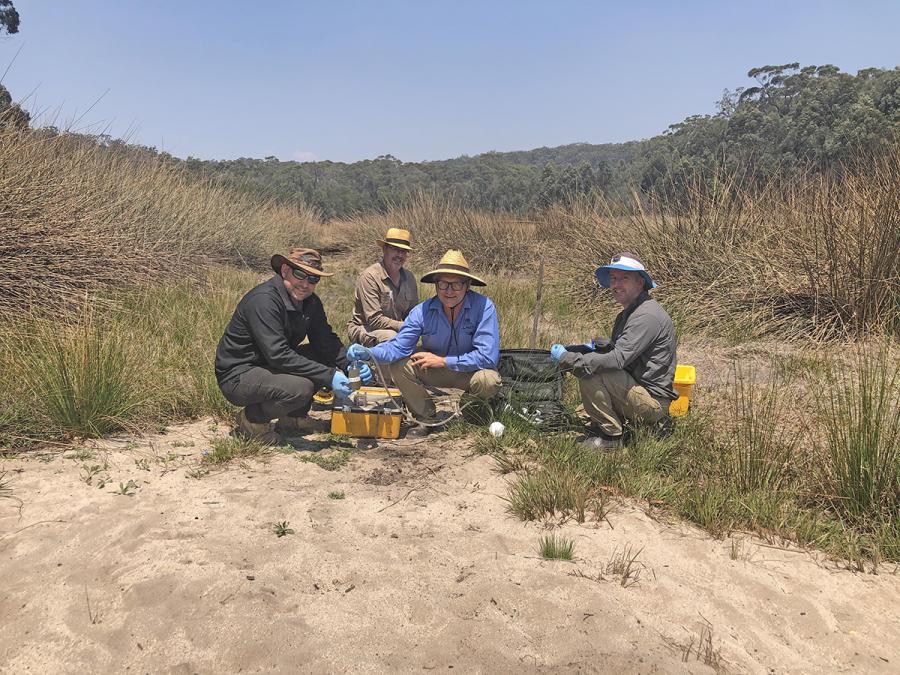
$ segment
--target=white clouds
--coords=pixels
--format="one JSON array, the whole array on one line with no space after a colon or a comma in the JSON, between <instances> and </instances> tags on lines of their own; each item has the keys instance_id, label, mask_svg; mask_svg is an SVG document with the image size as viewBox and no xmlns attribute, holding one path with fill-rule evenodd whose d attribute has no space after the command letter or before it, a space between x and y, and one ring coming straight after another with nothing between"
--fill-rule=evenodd
<instances>
[{"instance_id":1,"label":"white clouds","mask_svg":"<svg viewBox=\"0 0 900 675\"><path fill-rule=\"evenodd\" d=\"M319 159L317 155L311 151L305 150L296 150L292 155L292 159L299 162L313 162Z\"/></svg>"}]
</instances>

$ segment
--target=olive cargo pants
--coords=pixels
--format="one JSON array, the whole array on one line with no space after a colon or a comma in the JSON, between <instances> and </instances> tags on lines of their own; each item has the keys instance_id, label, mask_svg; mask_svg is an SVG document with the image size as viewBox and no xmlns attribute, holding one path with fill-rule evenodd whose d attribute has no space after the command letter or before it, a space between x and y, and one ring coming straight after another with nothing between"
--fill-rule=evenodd
<instances>
[{"instance_id":1,"label":"olive cargo pants","mask_svg":"<svg viewBox=\"0 0 900 675\"><path fill-rule=\"evenodd\" d=\"M626 371L617 369L606 369L597 374L579 379L579 385L583 406L594 424L610 437L617 437L622 434L624 420L645 424L652 424L660 421L668 412L669 400L654 397Z\"/></svg>"},{"instance_id":2,"label":"olive cargo pants","mask_svg":"<svg viewBox=\"0 0 900 675\"><path fill-rule=\"evenodd\" d=\"M426 386L461 389L475 397L484 400L489 400L499 392L501 385L501 377L497 371L488 369L469 372L461 372L443 368L421 368L413 365L408 358L391 363L390 370L393 381L400 390L408 408L418 420L432 420L435 414L435 406L427 391Z\"/></svg>"}]
</instances>

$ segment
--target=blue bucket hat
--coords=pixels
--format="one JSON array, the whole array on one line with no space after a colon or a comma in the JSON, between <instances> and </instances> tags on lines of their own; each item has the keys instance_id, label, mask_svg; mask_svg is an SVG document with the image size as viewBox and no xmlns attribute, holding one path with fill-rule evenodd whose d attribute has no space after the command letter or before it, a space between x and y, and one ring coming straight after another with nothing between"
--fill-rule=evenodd
<instances>
[{"instance_id":1,"label":"blue bucket hat","mask_svg":"<svg viewBox=\"0 0 900 675\"><path fill-rule=\"evenodd\" d=\"M610 270L614 269L639 273L645 282L645 286L648 290L656 287L656 284L648 273L641 260L635 255L631 253L622 253L613 256L609 264L600 267L595 270L595 275L600 285L605 288L609 288L610 284Z\"/></svg>"}]
</instances>

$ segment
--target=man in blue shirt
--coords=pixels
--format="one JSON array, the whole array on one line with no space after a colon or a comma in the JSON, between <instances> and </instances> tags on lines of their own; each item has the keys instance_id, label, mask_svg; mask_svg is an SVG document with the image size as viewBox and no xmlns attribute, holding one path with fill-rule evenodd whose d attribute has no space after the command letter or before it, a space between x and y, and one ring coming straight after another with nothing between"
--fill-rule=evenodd
<instances>
[{"instance_id":1,"label":"man in blue shirt","mask_svg":"<svg viewBox=\"0 0 900 675\"><path fill-rule=\"evenodd\" d=\"M460 251L451 249L446 252L436 269L423 276L421 283L435 283L436 295L413 308L395 337L370 349L358 344L351 345L347 353L349 360L370 359L390 364L390 372L409 409L418 420L426 422L434 418L435 406L425 386L462 389L478 399L487 400L496 395L502 383L497 368L499 360L499 325L495 307L490 298L470 290L471 286L486 286L486 282L471 273L467 262ZM424 437L431 428L420 424L409 431L407 437ZM421 338L421 349L416 349Z\"/></svg>"}]
</instances>

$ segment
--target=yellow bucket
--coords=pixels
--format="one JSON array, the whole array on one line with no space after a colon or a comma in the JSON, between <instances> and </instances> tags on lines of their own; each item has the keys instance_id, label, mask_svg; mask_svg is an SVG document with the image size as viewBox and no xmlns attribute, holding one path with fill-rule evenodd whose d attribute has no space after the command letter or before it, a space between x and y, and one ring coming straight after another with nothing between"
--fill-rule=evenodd
<instances>
[{"instance_id":1,"label":"yellow bucket","mask_svg":"<svg viewBox=\"0 0 900 675\"><path fill-rule=\"evenodd\" d=\"M679 365L676 366L676 371L674 379L674 387L678 395L677 399L671 402L669 409L669 415L673 417L678 417L686 415L689 409L692 386L696 383L696 374L695 367L690 365Z\"/></svg>"}]
</instances>

